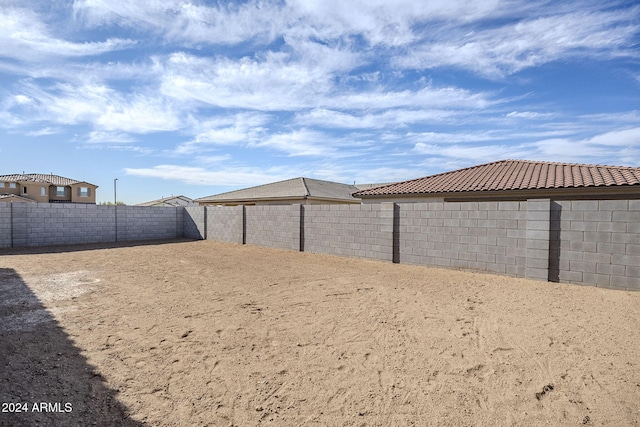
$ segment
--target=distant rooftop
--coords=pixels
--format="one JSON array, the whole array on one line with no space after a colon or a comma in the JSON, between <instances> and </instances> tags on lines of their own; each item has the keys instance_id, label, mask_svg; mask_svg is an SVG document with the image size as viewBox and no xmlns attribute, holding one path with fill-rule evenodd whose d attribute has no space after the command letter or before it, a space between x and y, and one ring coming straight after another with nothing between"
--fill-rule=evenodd
<instances>
[{"instance_id":1,"label":"distant rooftop","mask_svg":"<svg viewBox=\"0 0 640 427\"><path fill-rule=\"evenodd\" d=\"M196 199L199 202L218 202L222 203L227 202L284 199L305 199L310 198L339 201L354 202L359 201L350 194L359 190L356 186L334 182L301 177L291 179L233 191Z\"/></svg>"},{"instance_id":2,"label":"distant rooftop","mask_svg":"<svg viewBox=\"0 0 640 427\"><path fill-rule=\"evenodd\" d=\"M0 202L12 202L10 201L23 202L34 203L36 202L32 199L27 198L14 194L0 194Z\"/></svg>"},{"instance_id":3,"label":"distant rooftop","mask_svg":"<svg viewBox=\"0 0 640 427\"><path fill-rule=\"evenodd\" d=\"M51 185L64 186L69 186L75 184L81 183L86 181L79 181L72 179L56 175L50 174L13 174L11 175L0 175L0 182L30 182L47 183Z\"/></svg>"},{"instance_id":4,"label":"distant rooftop","mask_svg":"<svg viewBox=\"0 0 640 427\"><path fill-rule=\"evenodd\" d=\"M190 198L185 196L179 195L181 196L171 196L147 202L140 203L135 206L183 206L198 205Z\"/></svg>"}]
</instances>

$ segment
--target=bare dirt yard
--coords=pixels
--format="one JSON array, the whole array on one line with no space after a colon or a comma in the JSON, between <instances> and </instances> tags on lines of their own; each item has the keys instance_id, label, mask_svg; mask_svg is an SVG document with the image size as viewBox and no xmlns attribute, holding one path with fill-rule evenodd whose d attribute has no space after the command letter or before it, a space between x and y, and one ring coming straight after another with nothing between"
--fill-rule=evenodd
<instances>
[{"instance_id":1,"label":"bare dirt yard","mask_svg":"<svg viewBox=\"0 0 640 427\"><path fill-rule=\"evenodd\" d=\"M205 241L179 241L111 247L97 245L0 251L0 425L199 426L317 425L322 426L559 426L583 425L640 426L640 293L635 293L527 280L486 274L396 264Z\"/></svg>"}]
</instances>

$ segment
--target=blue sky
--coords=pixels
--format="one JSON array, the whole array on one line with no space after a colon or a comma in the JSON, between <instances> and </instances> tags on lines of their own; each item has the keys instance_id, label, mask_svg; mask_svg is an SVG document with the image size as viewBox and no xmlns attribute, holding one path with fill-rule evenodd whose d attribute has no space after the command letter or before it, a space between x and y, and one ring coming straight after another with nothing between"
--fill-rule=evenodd
<instances>
[{"instance_id":1,"label":"blue sky","mask_svg":"<svg viewBox=\"0 0 640 427\"><path fill-rule=\"evenodd\" d=\"M118 200L133 204L172 195L198 197L299 176L353 183L385 182L409 179L507 158L583 163L640 166L640 5L633 1L566 1L346 0L217 2L170 0L131 0L21 1L3 0L0 4L0 173L52 173L100 185L97 201L113 200L113 179L118 177Z\"/></svg>"}]
</instances>

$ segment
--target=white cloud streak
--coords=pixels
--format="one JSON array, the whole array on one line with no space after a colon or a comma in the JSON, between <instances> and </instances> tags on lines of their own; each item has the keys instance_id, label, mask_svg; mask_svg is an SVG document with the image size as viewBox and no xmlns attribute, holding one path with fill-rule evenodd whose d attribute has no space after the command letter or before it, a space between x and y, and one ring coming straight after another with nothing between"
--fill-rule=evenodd
<instances>
[{"instance_id":1,"label":"white cloud streak","mask_svg":"<svg viewBox=\"0 0 640 427\"><path fill-rule=\"evenodd\" d=\"M23 94L18 95L18 104L35 112L40 120L65 125L71 125L89 123L101 130L137 133L145 133L176 130L183 126L182 120L169 102L153 97L142 95L127 97L108 87L101 85L86 85L79 87L60 84L48 89L44 89L33 84L27 84L22 87Z\"/></svg>"},{"instance_id":2,"label":"white cloud streak","mask_svg":"<svg viewBox=\"0 0 640 427\"><path fill-rule=\"evenodd\" d=\"M165 165L152 166L152 168L125 168L125 173L128 175L182 182L187 184L229 187L238 187L264 184L270 182L291 178L289 171L283 168L251 168L245 167L225 168L217 170L210 170L199 167L192 167L177 165Z\"/></svg>"},{"instance_id":3,"label":"white cloud streak","mask_svg":"<svg viewBox=\"0 0 640 427\"><path fill-rule=\"evenodd\" d=\"M640 14L640 8L636 7L628 10L608 12L600 11L564 13L523 20L496 28L478 29L465 33L458 32L445 38L440 35L412 48L410 53L397 59L398 66L417 68L430 68L450 66L468 69L489 77L500 77L520 71L527 68L562 59L573 57L615 58L621 56L638 57L637 50L633 38L640 29L637 18Z\"/></svg>"},{"instance_id":4,"label":"white cloud streak","mask_svg":"<svg viewBox=\"0 0 640 427\"><path fill-rule=\"evenodd\" d=\"M26 9L8 8L0 8L0 57L12 58L24 61L39 61L45 58L60 57L80 57L98 55L116 50L126 49L135 45L134 41L115 38L102 42L89 42L77 43L64 40L55 36L34 12Z\"/></svg>"}]
</instances>

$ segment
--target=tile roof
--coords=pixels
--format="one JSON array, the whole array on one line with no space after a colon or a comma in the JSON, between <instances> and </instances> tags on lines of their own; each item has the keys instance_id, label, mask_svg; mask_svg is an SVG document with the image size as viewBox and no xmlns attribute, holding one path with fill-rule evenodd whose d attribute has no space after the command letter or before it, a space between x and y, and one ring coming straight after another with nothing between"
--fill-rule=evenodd
<instances>
[{"instance_id":1,"label":"tile roof","mask_svg":"<svg viewBox=\"0 0 640 427\"><path fill-rule=\"evenodd\" d=\"M354 184L355 187L360 191L367 190L378 187L385 186L395 183L396 182L388 182L384 183L372 183Z\"/></svg>"},{"instance_id":2,"label":"tile roof","mask_svg":"<svg viewBox=\"0 0 640 427\"><path fill-rule=\"evenodd\" d=\"M197 205L192 199L185 196L179 195L181 196L171 196L151 201L140 203L134 206L155 206L159 205L166 206L186 206Z\"/></svg>"},{"instance_id":3,"label":"tile roof","mask_svg":"<svg viewBox=\"0 0 640 427\"><path fill-rule=\"evenodd\" d=\"M50 174L14 174L10 175L0 175L0 182L12 182L27 181L45 183L61 186L68 186L79 183L84 182L56 175Z\"/></svg>"},{"instance_id":4,"label":"tile roof","mask_svg":"<svg viewBox=\"0 0 640 427\"><path fill-rule=\"evenodd\" d=\"M285 199L289 198L296 199L317 198L350 201L358 201L350 194L359 189L351 185L302 177L291 179L233 191L201 198L196 200L200 202L224 202L258 200L271 199Z\"/></svg>"},{"instance_id":5,"label":"tile roof","mask_svg":"<svg viewBox=\"0 0 640 427\"><path fill-rule=\"evenodd\" d=\"M503 160L489 163L379 187L354 193L354 197L361 197L387 195L443 193L474 192L508 190L519 190L627 186L640 186L640 168L632 167L577 164L516 160Z\"/></svg>"}]
</instances>

